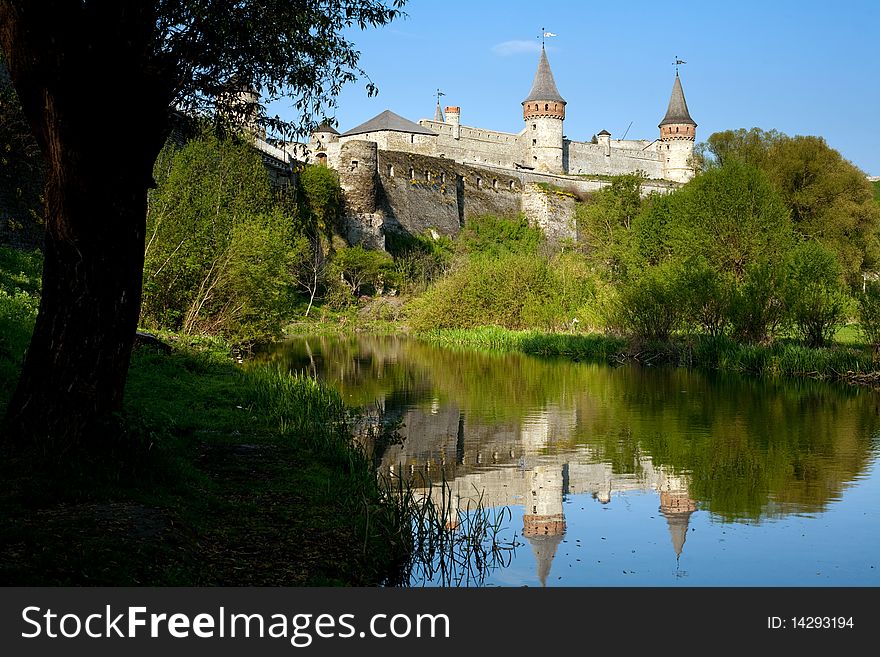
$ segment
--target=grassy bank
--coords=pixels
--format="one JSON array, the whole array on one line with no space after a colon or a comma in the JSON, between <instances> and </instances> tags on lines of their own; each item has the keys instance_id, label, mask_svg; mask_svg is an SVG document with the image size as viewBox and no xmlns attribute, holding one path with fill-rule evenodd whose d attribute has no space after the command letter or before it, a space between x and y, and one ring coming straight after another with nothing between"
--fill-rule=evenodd
<instances>
[{"instance_id":1,"label":"grassy bank","mask_svg":"<svg viewBox=\"0 0 880 657\"><path fill-rule=\"evenodd\" d=\"M4 488L0 495L0 584L9 585L371 585L395 579L411 545L407 517L380 492L368 457L352 442L352 416L336 392L311 380L279 371L235 366L223 342L177 339L169 350L147 345L135 350L127 386L125 408L118 420L114 437L85 459L66 459L34 469L29 463L3 459ZM35 314L40 262L1 250L3 261L0 298L0 321L3 327L0 357L0 412L5 410Z\"/></svg>"},{"instance_id":2,"label":"grassy bank","mask_svg":"<svg viewBox=\"0 0 880 657\"><path fill-rule=\"evenodd\" d=\"M724 337L696 336L676 336L668 342L647 343L599 334L542 333L535 331L514 331L496 327L483 327L475 329L452 329L418 333L418 338L439 344L496 350L520 351L527 354L564 357L576 360L615 362L633 361L648 364L665 364L769 376L800 376L869 384L880 383L870 347L858 344L837 344L828 348L814 349L789 341L778 341L769 346L743 345Z\"/></svg>"}]
</instances>

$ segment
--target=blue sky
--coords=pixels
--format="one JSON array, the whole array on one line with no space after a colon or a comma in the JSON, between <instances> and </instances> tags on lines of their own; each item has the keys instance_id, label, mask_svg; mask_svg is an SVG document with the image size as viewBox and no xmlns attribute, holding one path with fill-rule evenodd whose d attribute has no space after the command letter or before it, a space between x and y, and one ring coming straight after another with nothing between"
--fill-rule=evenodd
<instances>
[{"instance_id":1,"label":"blue sky","mask_svg":"<svg viewBox=\"0 0 880 657\"><path fill-rule=\"evenodd\" d=\"M387 109L415 121L433 116L436 88L446 92L440 103L462 106L462 124L513 132L522 130L521 102L529 90L537 62L541 27L558 35L547 40L548 53L559 91L568 102L564 133L572 140L587 140L603 128L620 137L652 139L658 136L657 125L664 115L673 81L675 56L687 62L680 72L689 109L698 126L698 142L716 131L744 127L775 128L787 134L819 135L869 175L880 175L880 84L878 36L880 32L880 0L843 0L837 3L800 0L669 2L519 1L410 0L404 9L408 16L384 27L348 35L361 52L361 65L381 90L376 98L367 98L362 81L348 87L340 97L336 117L342 132Z\"/></svg>"}]
</instances>

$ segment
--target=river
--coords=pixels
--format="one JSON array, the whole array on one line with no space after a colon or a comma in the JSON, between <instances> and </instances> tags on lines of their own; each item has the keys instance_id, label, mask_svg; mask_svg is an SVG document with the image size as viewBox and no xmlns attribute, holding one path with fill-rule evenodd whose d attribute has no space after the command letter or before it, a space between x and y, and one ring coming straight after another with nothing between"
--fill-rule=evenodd
<instances>
[{"instance_id":1,"label":"river","mask_svg":"<svg viewBox=\"0 0 880 657\"><path fill-rule=\"evenodd\" d=\"M880 438L880 392L809 380L765 379L681 369L605 365L440 347L401 337L296 337L266 356L293 371L307 371L338 388L347 404L379 411L386 422L396 425L399 438L376 454L377 471L385 477L403 477L446 510L456 531L464 531L476 508L499 525L491 543L502 548L477 554L477 565L450 562L414 571L412 586L880 586L880 475L877 467Z\"/></svg>"}]
</instances>

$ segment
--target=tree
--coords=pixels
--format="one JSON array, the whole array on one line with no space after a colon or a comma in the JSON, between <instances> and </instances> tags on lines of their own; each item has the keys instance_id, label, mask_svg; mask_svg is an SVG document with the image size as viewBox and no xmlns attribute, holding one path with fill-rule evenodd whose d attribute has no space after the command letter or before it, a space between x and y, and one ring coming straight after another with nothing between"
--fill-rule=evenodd
<instances>
[{"instance_id":1,"label":"tree","mask_svg":"<svg viewBox=\"0 0 880 657\"><path fill-rule=\"evenodd\" d=\"M306 165L299 173L297 183L298 190L301 194L303 202L299 204L298 213L303 221L303 234L305 239L297 247L297 257L291 272L299 287L309 295L309 301L305 316L309 315L318 291L324 285L328 267L327 253L332 245L333 229L341 215L343 199L338 176L335 171L325 166L317 165Z\"/></svg>"},{"instance_id":2,"label":"tree","mask_svg":"<svg viewBox=\"0 0 880 657\"><path fill-rule=\"evenodd\" d=\"M733 160L696 178L674 195L674 203L665 228L672 257L682 262L693 256L700 256L721 272L731 274L740 281L751 263L768 261L779 262L792 243L792 231L787 209L765 176L755 167Z\"/></svg>"},{"instance_id":3,"label":"tree","mask_svg":"<svg viewBox=\"0 0 880 657\"><path fill-rule=\"evenodd\" d=\"M393 0L390 7L378 0L116 0L0 0L0 44L23 111L46 161L46 234L42 300L26 361L4 422L5 444L54 456L78 449L91 450L106 421L120 408L140 307L148 187L152 185L153 165L169 133L174 111L211 112L234 77L237 87L263 92L266 102L288 97L305 118L323 115L341 86L363 73L357 66L359 53L343 34L345 28L383 25L397 17L404 0ZM278 127L281 121L261 116L262 123Z\"/></svg>"},{"instance_id":4,"label":"tree","mask_svg":"<svg viewBox=\"0 0 880 657\"><path fill-rule=\"evenodd\" d=\"M714 166L722 166L735 160L757 167L766 175L790 211L794 230L807 240L814 240L833 250L850 285L854 287L861 283L860 271L875 267L880 257L878 230L880 226L880 209L873 201L873 191L863 172L846 160L819 136L788 136L774 130L769 131L753 128L717 132L709 137L704 147L713 158Z\"/></svg>"},{"instance_id":5,"label":"tree","mask_svg":"<svg viewBox=\"0 0 880 657\"><path fill-rule=\"evenodd\" d=\"M773 145L786 136L775 130L764 131L756 126L748 130L742 129L721 131L710 135L705 144L701 144L701 150L708 152L709 157L703 159L712 167L722 166L732 160L736 159L760 168L764 164Z\"/></svg>"},{"instance_id":6,"label":"tree","mask_svg":"<svg viewBox=\"0 0 880 657\"><path fill-rule=\"evenodd\" d=\"M336 252L332 262L333 267L348 286L353 296L358 296L367 288L374 292L380 294L386 284L395 277L392 257L383 251L366 250L361 244L353 247L343 247Z\"/></svg>"},{"instance_id":7,"label":"tree","mask_svg":"<svg viewBox=\"0 0 880 657\"><path fill-rule=\"evenodd\" d=\"M613 177L611 185L592 194L589 203L578 204L576 209L577 215L578 241L584 243L589 259L607 270L613 277L619 270L627 248L633 221L642 208L641 185L644 180L642 175L630 174Z\"/></svg>"},{"instance_id":8,"label":"tree","mask_svg":"<svg viewBox=\"0 0 880 657\"><path fill-rule=\"evenodd\" d=\"M209 333L249 339L272 335L277 329L281 314L289 310L292 288L287 271L298 249L293 221L274 200L268 174L258 152L247 143L237 139L221 139L209 132L179 148L169 144L156 166L157 187L149 195L141 319L144 325L193 333Z\"/></svg>"},{"instance_id":9,"label":"tree","mask_svg":"<svg viewBox=\"0 0 880 657\"><path fill-rule=\"evenodd\" d=\"M833 251L814 241L808 241L798 245L791 254L788 265L786 304L795 329L809 347L822 347L830 343L839 327L845 322L848 303L839 265Z\"/></svg>"},{"instance_id":10,"label":"tree","mask_svg":"<svg viewBox=\"0 0 880 657\"><path fill-rule=\"evenodd\" d=\"M880 227L880 209L874 201L872 188L863 172L846 160L820 137L796 136L775 141L769 152L765 170L790 210L794 229L807 240L817 241L832 251L843 268L845 277L852 287L861 286L863 269L876 266L879 249L877 232Z\"/></svg>"}]
</instances>

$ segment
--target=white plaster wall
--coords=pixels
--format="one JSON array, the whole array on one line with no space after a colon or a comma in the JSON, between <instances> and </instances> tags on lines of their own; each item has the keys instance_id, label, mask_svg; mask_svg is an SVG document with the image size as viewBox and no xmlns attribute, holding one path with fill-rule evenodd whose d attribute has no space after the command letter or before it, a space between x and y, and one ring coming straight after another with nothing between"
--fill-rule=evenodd
<instances>
[{"instance_id":1,"label":"white plaster wall","mask_svg":"<svg viewBox=\"0 0 880 657\"><path fill-rule=\"evenodd\" d=\"M525 164L533 166L538 170L554 173L563 173L563 121L559 119L546 117L534 117L526 120L526 128L521 138L525 142L526 152L530 154Z\"/></svg>"},{"instance_id":2,"label":"white plaster wall","mask_svg":"<svg viewBox=\"0 0 880 657\"><path fill-rule=\"evenodd\" d=\"M693 170L689 166L689 161L693 151L694 142L687 140L671 140L667 142L660 142L658 145L658 152L663 162L665 178L671 180L684 183L693 178L694 174Z\"/></svg>"}]
</instances>

